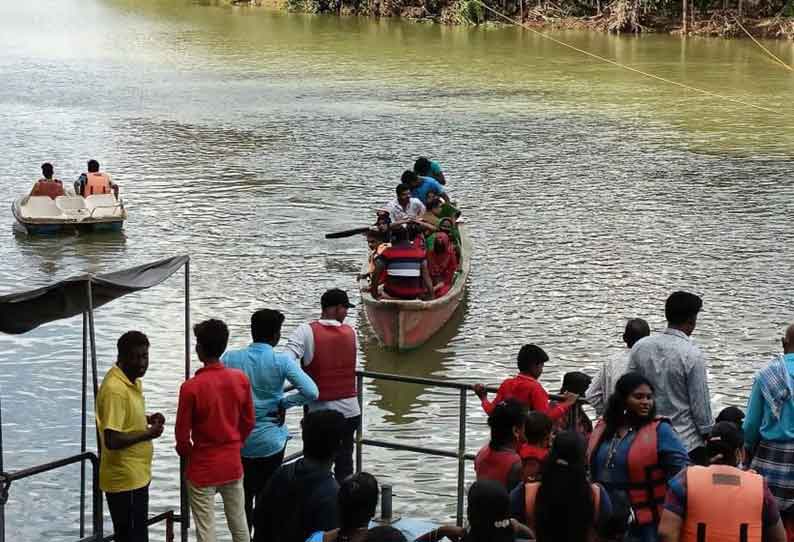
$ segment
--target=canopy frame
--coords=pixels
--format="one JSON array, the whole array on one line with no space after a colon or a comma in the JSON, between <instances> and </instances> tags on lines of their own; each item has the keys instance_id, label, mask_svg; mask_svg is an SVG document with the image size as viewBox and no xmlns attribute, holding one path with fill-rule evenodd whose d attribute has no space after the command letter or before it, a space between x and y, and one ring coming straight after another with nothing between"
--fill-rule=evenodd
<instances>
[{"instance_id":1,"label":"canopy frame","mask_svg":"<svg viewBox=\"0 0 794 542\"><path fill-rule=\"evenodd\" d=\"M81 466L80 483L80 511L79 524L80 542L108 540L114 537L103 538L102 493L98 486L98 459L100 455L100 437L97 429L97 453L87 452L87 416L88 358L90 353L94 403L98 392L98 374L94 314L96 308L126 294L152 287L165 281L180 268L184 269L184 379L189 379L191 368L190 325L190 258L186 254L104 275L83 275L33 290L0 297L0 332L15 334L24 333L45 323L71 317L82 313L82 379L81 402L81 454L9 473L4 470L2 419L2 405L0 401L0 542L5 542L5 508L11 483L16 480L79 462ZM149 524L166 520L168 532L172 522L180 522L180 542L188 542L190 519L185 477L185 461L180 460L180 503L178 516L170 511L150 519ZM85 461L90 461L94 469L92 498L94 532L87 538L85 532L86 478ZM21 310L22 324L17 320Z\"/></svg>"}]
</instances>

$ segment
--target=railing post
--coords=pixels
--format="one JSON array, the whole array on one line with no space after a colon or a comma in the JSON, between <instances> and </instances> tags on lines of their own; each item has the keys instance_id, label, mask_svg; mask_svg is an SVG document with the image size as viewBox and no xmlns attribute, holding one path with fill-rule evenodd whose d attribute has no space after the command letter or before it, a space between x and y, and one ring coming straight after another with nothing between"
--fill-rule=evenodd
<instances>
[{"instance_id":1,"label":"railing post","mask_svg":"<svg viewBox=\"0 0 794 542\"><path fill-rule=\"evenodd\" d=\"M465 462L466 440L467 393L467 389L463 387L460 391L459 422L458 464L457 493L456 525L463 527L464 505L465 481Z\"/></svg>"},{"instance_id":2,"label":"railing post","mask_svg":"<svg viewBox=\"0 0 794 542\"><path fill-rule=\"evenodd\" d=\"M362 471L363 431L363 418L364 414L363 403L363 375L357 373L357 396L360 412L359 422L356 434L356 471L357 473Z\"/></svg>"},{"instance_id":3,"label":"railing post","mask_svg":"<svg viewBox=\"0 0 794 542\"><path fill-rule=\"evenodd\" d=\"M190 524L190 513L188 496L185 476L186 462L184 458L180 458L180 534L181 542L188 542L188 535ZM190 262L189 260L184 264L185 285L185 312L184 316L185 332L185 349L184 353L185 359L184 376L186 380L190 378L190 361L191 357L190 338Z\"/></svg>"},{"instance_id":4,"label":"railing post","mask_svg":"<svg viewBox=\"0 0 794 542\"><path fill-rule=\"evenodd\" d=\"M392 487L390 484L384 484L381 488L381 521L385 524L390 524L392 520L392 500L393 496Z\"/></svg>"},{"instance_id":5,"label":"railing post","mask_svg":"<svg viewBox=\"0 0 794 542\"><path fill-rule=\"evenodd\" d=\"M85 453L87 449L87 436L86 432L87 414L87 380L88 364L87 360L88 356L87 352L88 346L88 316L86 312L83 312L82 353L82 377L81 400L81 453ZM85 486L86 482L85 461L82 461L80 465L80 524L79 528L80 538L85 538Z\"/></svg>"}]
</instances>

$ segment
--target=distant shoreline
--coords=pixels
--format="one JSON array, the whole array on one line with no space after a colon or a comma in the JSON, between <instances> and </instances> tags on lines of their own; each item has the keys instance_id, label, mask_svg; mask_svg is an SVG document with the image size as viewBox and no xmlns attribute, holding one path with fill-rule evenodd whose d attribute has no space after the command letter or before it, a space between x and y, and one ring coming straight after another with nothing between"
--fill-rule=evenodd
<instances>
[{"instance_id":1,"label":"distant shoreline","mask_svg":"<svg viewBox=\"0 0 794 542\"><path fill-rule=\"evenodd\" d=\"M497 16L487 12L473 0L451 0L436 2L432 0L413 0L417 4L405 5L393 0L370 0L363 2L356 0L228 0L232 5L244 6L253 5L296 12L398 18L419 22L428 22L449 25L500 25L505 24ZM528 26L537 29L584 30L629 35L648 33L663 33L680 36L684 34L681 17L641 13L637 10L613 9L614 3L597 15L572 16L553 4L548 4L544 7L524 4L523 23ZM686 35L693 36L731 38L747 38L742 26L756 38L794 41L794 17L742 17L740 26L737 20L738 12L734 10L714 10L709 12L696 12L694 19L689 19ZM517 20L521 18L518 0L507 0L507 16ZM437 11L431 11L429 4Z\"/></svg>"}]
</instances>

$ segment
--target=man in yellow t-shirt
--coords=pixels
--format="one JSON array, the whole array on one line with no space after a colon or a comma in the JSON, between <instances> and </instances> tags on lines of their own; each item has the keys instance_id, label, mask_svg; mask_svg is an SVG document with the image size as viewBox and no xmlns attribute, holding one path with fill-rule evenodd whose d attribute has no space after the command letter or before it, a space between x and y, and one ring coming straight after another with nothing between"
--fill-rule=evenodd
<instances>
[{"instance_id":1,"label":"man in yellow t-shirt","mask_svg":"<svg viewBox=\"0 0 794 542\"><path fill-rule=\"evenodd\" d=\"M149 342L147 336L138 331L128 331L118 339L118 361L107 373L100 387L96 400L96 421L101 439L100 488L105 492L117 542L148 542L148 491L151 478L151 464L153 452L152 440L159 437L163 431L165 419L161 412L146 416L141 380L148 367Z\"/></svg>"}]
</instances>

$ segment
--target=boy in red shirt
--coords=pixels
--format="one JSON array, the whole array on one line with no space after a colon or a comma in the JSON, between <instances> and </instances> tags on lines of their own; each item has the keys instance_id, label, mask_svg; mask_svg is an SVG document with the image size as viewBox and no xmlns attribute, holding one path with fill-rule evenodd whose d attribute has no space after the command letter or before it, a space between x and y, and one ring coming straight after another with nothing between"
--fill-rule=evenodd
<instances>
[{"instance_id":1,"label":"boy in red shirt","mask_svg":"<svg viewBox=\"0 0 794 542\"><path fill-rule=\"evenodd\" d=\"M549 403L549 398L548 394L538 380L543 371L544 365L549 359L547 354L539 347L533 344L526 344L520 349L517 359L519 374L504 381L500 386L493 402L487 400L487 392L482 384L474 385L474 392L481 400L483 408L488 415L493 411L495 405L508 399L513 399L532 411L545 412L554 422L566 414L570 407L576 403L578 396L567 391L564 395L565 399L552 407Z\"/></svg>"},{"instance_id":2,"label":"boy in red shirt","mask_svg":"<svg viewBox=\"0 0 794 542\"><path fill-rule=\"evenodd\" d=\"M177 453L187 461L186 474L190 505L194 516L197 542L212 542L216 541L214 511L215 494L220 493L224 503L224 509L233 542L251 542L244 507L243 470L240 452L244 442L255 425L255 414L249 380L242 371L226 368L220 360L228 342L229 333L225 322L212 319L194 326L197 355L204 365L194 376L181 385L175 429Z\"/></svg>"}]
</instances>

